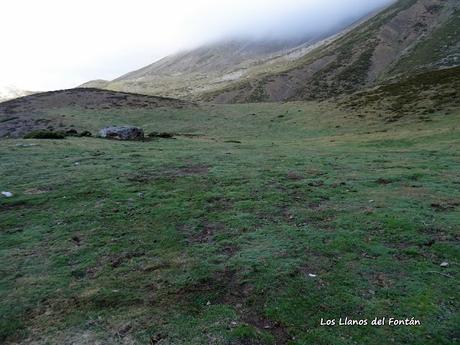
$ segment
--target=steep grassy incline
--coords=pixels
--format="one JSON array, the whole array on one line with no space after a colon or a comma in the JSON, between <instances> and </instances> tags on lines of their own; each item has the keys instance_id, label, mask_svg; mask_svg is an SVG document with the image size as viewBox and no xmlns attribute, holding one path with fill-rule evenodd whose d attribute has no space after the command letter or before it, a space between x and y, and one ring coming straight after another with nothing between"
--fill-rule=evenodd
<instances>
[{"instance_id":1,"label":"steep grassy incline","mask_svg":"<svg viewBox=\"0 0 460 345\"><path fill-rule=\"evenodd\" d=\"M340 98L339 103L346 108L360 111L363 114L377 114L377 116L385 117L387 121L394 122L406 116L411 117L417 116L421 119L427 121L432 121L428 115L438 111L449 113L460 107L460 67L453 67L419 73L396 81L389 82L372 89L358 92L351 95Z\"/></svg>"},{"instance_id":2,"label":"steep grassy incline","mask_svg":"<svg viewBox=\"0 0 460 345\"><path fill-rule=\"evenodd\" d=\"M401 0L341 37L312 51L294 62L288 63L277 71L266 70L259 74L238 82L227 88L209 93L202 98L219 102L244 102L277 101L327 98L354 91L375 85L383 80L418 69L433 69L445 66L454 66L459 64L459 42L458 27L460 2L453 0Z\"/></svg>"}]
</instances>

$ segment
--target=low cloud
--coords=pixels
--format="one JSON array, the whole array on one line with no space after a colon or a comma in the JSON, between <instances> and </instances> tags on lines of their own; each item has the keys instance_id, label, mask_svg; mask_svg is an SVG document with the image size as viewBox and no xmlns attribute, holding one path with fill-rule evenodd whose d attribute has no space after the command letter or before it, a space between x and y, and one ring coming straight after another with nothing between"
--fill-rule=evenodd
<instances>
[{"instance_id":1,"label":"low cloud","mask_svg":"<svg viewBox=\"0 0 460 345\"><path fill-rule=\"evenodd\" d=\"M57 0L4 0L2 4L2 20L0 26L3 47L0 56L0 66L1 84L8 84L31 90L42 90L72 87L91 79L112 79L131 70L144 66L164 56L180 50L189 49L205 43L227 38L271 39L287 39L320 34L357 19L370 12L389 4L392 0L197 0L172 0L164 1L138 0L125 1L109 0L83 0L72 2Z\"/></svg>"}]
</instances>

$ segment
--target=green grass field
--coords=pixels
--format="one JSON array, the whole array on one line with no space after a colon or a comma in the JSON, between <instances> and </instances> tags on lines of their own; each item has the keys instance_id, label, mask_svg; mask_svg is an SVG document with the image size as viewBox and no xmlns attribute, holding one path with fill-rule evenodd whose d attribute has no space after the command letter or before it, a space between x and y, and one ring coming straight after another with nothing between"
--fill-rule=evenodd
<instances>
[{"instance_id":1,"label":"green grass field","mask_svg":"<svg viewBox=\"0 0 460 345\"><path fill-rule=\"evenodd\" d=\"M376 116L340 111L331 104L290 103L282 104L222 105L148 111L132 109L94 111L75 108L59 109L42 116L93 131L111 124L139 125L148 131L178 132L176 138L142 142L122 142L93 138L69 138L62 140L39 140L9 139L0 141L0 190L13 192L13 198L0 197L0 342L10 344L118 344L200 345L311 344L317 345L386 344L452 344L459 340L458 276L460 223L460 111L430 114L430 122L408 115L393 123ZM320 326L321 319L347 318L357 319L389 317L419 319L420 326Z\"/></svg>"}]
</instances>

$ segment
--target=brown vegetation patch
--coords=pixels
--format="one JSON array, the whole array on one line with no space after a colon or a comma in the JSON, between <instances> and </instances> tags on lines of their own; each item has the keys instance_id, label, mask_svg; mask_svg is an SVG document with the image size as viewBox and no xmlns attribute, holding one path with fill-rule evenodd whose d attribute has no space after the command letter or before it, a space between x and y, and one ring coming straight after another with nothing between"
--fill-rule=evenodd
<instances>
[{"instance_id":1,"label":"brown vegetation patch","mask_svg":"<svg viewBox=\"0 0 460 345\"><path fill-rule=\"evenodd\" d=\"M435 202L430 205L435 211L436 212L441 212L454 211L459 205L460 207L460 202L456 201L447 201L445 202Z\"/></svg>"},{"instance_id":2,"label":"brown vegetation patch","mask_svg":"<svg viewBox=\"0 0 460 345\"><path fill-rule=\"evenodd\" d=\"M193 233L188 235L188 239L189 243L212 243L215 234L224 230L225 229L225 225L221 223L211 222L205 222L197 228L200 229L197 233Z\"/></svg>"},{"instance_id":3,"label":"brown vegetation patch","mask_svg":"<svg viewBox=\"0 0 460 345\"><path fill-rule=\"evenodd\" d=\"M51 190L47 188L31 188L24 191L24 194L29 195L38 195L47 193Z\"/></svg>"},{"instance_id":4,"label":"brown vegetation patch","mask_svg":"<svg viewBox=\"0 0 460 345\"><path fill-rule=\"evenodd\" d=\"M383 178L378 178L376 182L381 185L386 185L391 183L393 182L389 179Z\"/></svg>"},{"instance_id":5,"label":"brown vegetation patch","mask_svg":"<svg viewBox=\"0 0 460 345\"><path fill-rule=\"evenodd\" d=\"M300 180L304 179L305 178L301 175L295 172L291 171L289 173L288 171L287 178L290 180L295 180L293 181Z\"/></svg>"},{"instance_id":6,"label":"brown vegetation patch","mask_svg":"<svg viewBox=\"0 0 460 345\"><path fill-rule=\"evenodd\" d=\"M26 202L24 201L16 201L18 202L8 203L0 203L0 212L5 211L10 211L26 209L27 208L31 206Z\"/></svg>"},{"instance_id":7,"label":"brown vegetation patch","mask_svg":"<svg viewBox=\"0 0 460 345\"><path fill-rule=\"evenodd\" d=\"M133 174L127 174L125 175L128 181L142 184L149 183L158 179L173 179L181 177L196 176L206 176L209 172L210 167L208 165L198 164L192 164L177 168L164 168L160 170L146 171L140 171Z\"/></svg>"},{"instance_id":8,"label":"brown vegetation patch","mask_svg":"<svg viewBox=\"0 0 460 345\"><path fill-rule=\"evenodd\" d=\"M217 197L212 197L207 199L206 202L207 202L206 209L209 211L225 211L231 209L233 205L233 202L229 198L222 196L215 196Z\"/></svg>"},{"instance_id":9,"label":"brown vegetation patch","mask_svg":"<svg viewBox=\"0 0 460 345\"><path fill-rule=\"evenodd\" d=\"M182 167L172 172L173 176L185 176L202 175L200 176L207 175L209 172L209 166L200 164L192 164L194 165L190 165Z\"/></svg>"}]
</instances>

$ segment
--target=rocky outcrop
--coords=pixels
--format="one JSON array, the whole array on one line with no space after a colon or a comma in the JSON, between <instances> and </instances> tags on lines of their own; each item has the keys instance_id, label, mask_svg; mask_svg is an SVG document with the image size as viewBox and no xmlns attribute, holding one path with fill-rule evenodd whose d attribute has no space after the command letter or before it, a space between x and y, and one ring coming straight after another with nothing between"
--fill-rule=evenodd
<instances>
[{"instance_id":1,"label":"rocky outcrop","mask_svg":"<svg viewBox=\"0 0 460 345\"><path fill-rule=\"evenodd\" d=\"M104 128L99 131L99 137L103 138L121 140L144 140L144 132L141 128L130 126L114 126L112 127L108 127Z\"/></svg>"}]
</instances>

